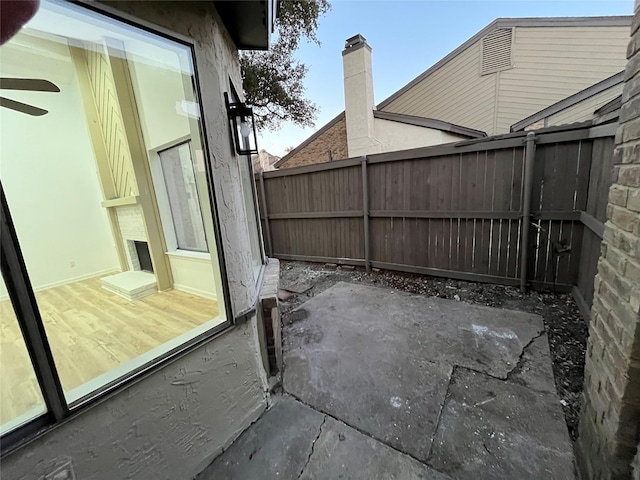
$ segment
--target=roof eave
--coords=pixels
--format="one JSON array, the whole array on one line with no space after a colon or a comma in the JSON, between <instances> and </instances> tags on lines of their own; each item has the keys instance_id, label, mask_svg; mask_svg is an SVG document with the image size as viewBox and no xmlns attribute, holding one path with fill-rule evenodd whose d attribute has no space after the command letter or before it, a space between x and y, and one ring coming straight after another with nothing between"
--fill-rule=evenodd
<instances>
[{"instance_id":1,"label":"roof eave","mask_svg":"<svg viewBox=\"0 0 640 480\"><path fill-rule=\"evenodd\" d=\"M270 36L273 32L278 0L247 0L243 1L233 0L214 0L215 7L236 46L240 50L265 50L269 48Z\"/></svg>"}]
</instances>

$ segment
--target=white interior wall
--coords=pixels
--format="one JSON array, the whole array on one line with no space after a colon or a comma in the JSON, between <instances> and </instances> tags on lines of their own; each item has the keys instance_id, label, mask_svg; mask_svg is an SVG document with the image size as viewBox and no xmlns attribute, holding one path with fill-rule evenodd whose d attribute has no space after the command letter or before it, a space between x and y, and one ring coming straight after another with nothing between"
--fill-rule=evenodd
<instances>
[{"instance_id":1,"label":"white interior wall","mask_svg":"<svg viewBox=\"0 0 640 480\"><path fill-rule=\"evenodd\" d=\"M175 52L167 51L164 58L158 58L158 51L154 51L154 59L157 63L152 64L137 57L129 60L134 60L129 62L136 99L141 115L142 127L146 148L151 151L170 144L179 142L184 137L190 135L189 120L182 107L185 96L181 72L179 70L179 60Z\"/></svg>"},{"instance_id":2,"label":"white interior wall","mask_svg":"<svg viewBox=\"0 0 640 480\"><path fill-rule=\"evenodd\" d=\"M0 174L31 280L36 290L72 282L117 269L119 265L114 241L106 212L100 203L103 199L88 130L84 121L84 109L67 43L59 43L21 34L15 40L1 48L0 73L7 77L41 78L54 82L60 89L60 93L9 91L2 93L9 98L46 109L49 113L38 118L4 108L0 108L0 128L2 132L0 147ZM0 286L0 298L6 298L6 291ZM46 47L49 53L44 55L36 49Z\"/></svg>"},{"instance_id":3,"label":"white interior wall","mask_svg":"<svg viewBox=\"0 0 640 480\"><path fill-rule=\"evenodd\" d=\"M469 138L459 135L457 135L435 129L405 124L398 122L375 118L375 133L376 137L382 146L382 152L388 152L429 146L460 141Z\"/></svg>"}]
</instances>

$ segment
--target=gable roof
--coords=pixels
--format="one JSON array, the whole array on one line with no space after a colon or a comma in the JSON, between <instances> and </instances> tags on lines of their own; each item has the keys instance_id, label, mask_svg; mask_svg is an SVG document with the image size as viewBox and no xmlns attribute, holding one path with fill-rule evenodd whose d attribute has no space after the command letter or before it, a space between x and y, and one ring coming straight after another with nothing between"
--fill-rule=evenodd
<instances>
[{"instance_id":1,"label":"gable roof","mask_svg":"<svg viewBox=\"0 0 640 480\"><path fill-rule=\"evenodd\" d=\"M378 105L377 109L383 109L399 97L450 61L471 46L482 39L485 35L497 28L526 27L566 27L570 26L581 27L630 26L633 16L607 16L585 17L538 17L516 18L499 18L495 20L430 67L403 87L384 100Z\"/></svg>"},{"instance_id":2,"label":"gable roof","mask_svg":"<svg viewBox=\"0 0 640 480\"><path fill-rule=\"evenodd\" d=\"M443 131L464 136L471 138L478 138L487 136L486 132L481 131L435 119L417 116L393 113L389 112L382 112L378 110L373 111L374 118L427 128ZM277 161L273 166L277 168L288 160L288 158L301 150L337 123L345 118L345 112L343 111L300 144Z\"/></svg>"},{"instance_id":3,"label":"gable roof","mask_svg":"<svg viewBox=\"0 0 640 480\"><path fill-rule=\"evenodd\" d=\"M566 109L615 86L623 83L624 79L624 70L591 86L559 101L519 121L511 126L510 131L514 132L522 130L529 125Z\"/></svg>"}]
</instances>

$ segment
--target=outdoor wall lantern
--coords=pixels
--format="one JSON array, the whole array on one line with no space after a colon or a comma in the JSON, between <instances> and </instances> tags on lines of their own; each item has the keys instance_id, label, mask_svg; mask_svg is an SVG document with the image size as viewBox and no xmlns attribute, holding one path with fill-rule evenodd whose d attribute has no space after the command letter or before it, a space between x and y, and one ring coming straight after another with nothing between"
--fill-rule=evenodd
<instances>
[{"instance_id":1,"label":"outdoor wall lantern","mask_svg":"<svg viewBox=\"0 0 640 480\"><path fill-rule=\"evenodd\" d=\"M249 155L258 153L257 144L257 138L254 115L251 107L242 102L230 103L227 92L224 95L228 115L233 125L232 129L236 152L240 155Z\"/></svg>"}]
</instances>

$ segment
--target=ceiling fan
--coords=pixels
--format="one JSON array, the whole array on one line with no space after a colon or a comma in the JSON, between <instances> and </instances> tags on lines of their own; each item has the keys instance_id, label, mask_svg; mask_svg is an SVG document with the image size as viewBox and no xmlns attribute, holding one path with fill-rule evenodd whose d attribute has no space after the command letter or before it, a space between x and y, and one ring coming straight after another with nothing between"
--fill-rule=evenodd
<instances>
[{"instance_id":1,"label":"ceiling fan","mask_svg":"<svg viewBox=\"0 0 640 480\"><path fill-rule=\"evenodd\" d=\"M40 92L52 92L56 93L60 92L60 88L48 80L40 79L6 78L0 78L0 89L5 90L16 90ZM33 116L41 116L47 114L47 110L34 106L0 96L0 106L6 108Z\"/></svg>"}]
</instances>

